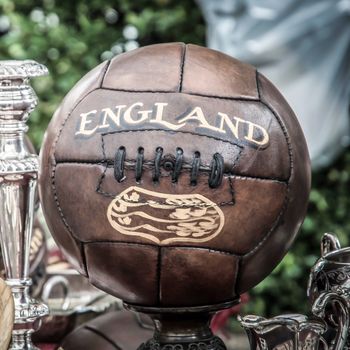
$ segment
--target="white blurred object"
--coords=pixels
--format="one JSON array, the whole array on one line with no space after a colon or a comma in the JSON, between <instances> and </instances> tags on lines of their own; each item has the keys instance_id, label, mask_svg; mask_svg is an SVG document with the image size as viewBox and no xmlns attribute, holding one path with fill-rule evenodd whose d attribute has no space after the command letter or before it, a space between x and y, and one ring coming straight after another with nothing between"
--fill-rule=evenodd
<instances>
[{"instance_id":1,"label":"white blurred object","mask_svg":"<svg viewBox=\"0 0 350 350\"><path fill-rule=\"evenodd\" d=\"M284 95L297 115L306 136L312 161L313 168L319 168L328 165L341 150L350 144L349 110L350 92L350 0L219 0L197 0L204 14L207 24L207 36L208 46L250 63L254 65L276 85Z\"/></svg>"}]
</instances>

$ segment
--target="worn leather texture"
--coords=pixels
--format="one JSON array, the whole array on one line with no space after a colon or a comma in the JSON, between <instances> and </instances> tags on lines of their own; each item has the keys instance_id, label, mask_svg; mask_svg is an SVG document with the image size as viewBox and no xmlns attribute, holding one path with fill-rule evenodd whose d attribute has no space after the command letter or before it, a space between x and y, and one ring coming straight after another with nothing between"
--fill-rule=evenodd
<instances>
[{"instance_id":1,"label":"worn leather texture","mask_svg":"<svg viewBox=\"0 0 350 350\"><path fill-rule=\"evenodd\" d=\"M127 311L120 311L116 312L111 312L97 318L82 325L71 333L62 341L61 346L64 350L132 350L137 349L140 344L151 338L153 334L151 321L144 316L138 321L134 313Z\"/></svg>"},{"instance_id":2,"label":"worn leather texture","mask_svg":"<svg viewBox=\"0 0 350 350\"><path fill-rule=\"evenodd\" d=\"M287 252L296 235L305 216L310 186L310 165L307 147L302 131L293 112L276 88L253 67L216 51L189 44L173 43L148 46L118 56L102 64L86 75L68 94L55 114L48 128L41 152L40 193L45 215L54 237L72 264L96 286L132 304L157 307L184 307L216 304L232 300L264 279Z\"/></svg>"}]
</instances>

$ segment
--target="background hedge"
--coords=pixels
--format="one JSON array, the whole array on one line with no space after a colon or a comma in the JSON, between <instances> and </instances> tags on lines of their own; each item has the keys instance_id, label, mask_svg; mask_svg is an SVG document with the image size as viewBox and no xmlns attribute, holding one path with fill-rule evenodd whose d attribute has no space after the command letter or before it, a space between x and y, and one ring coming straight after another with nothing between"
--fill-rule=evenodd
<instances>
[{"instance_id":1,"label":"background hedge","mask_svg":"<svg viewBox=\"0 0 350 350\"><path fill-rule=\"evenodd\" d=\"M187 0L164 0L142 1L124 0L114 1L92 0L88 1L76 0L72 1L36 0L0 0L0 59L34 59L47 65L51 75L32 81L40 100L40 104L30 119L30 136L36 146L39 147L45 130L53 113L64 96L84 74L102 61L129 49L153 43L177 41L205 44L205 26L200 11L194 2ZM348 243L350 199L348 195L350 163L350 152L347 151L328 169L313 175L313 183L308 214L298 238L289 253L269 277L257 286L251 293L251 300L244 311L268 316L286 312L305 312L308 308L306 297L307 278L309 270L319 255L319 243L322 233L326 231L336 231L344 245Z\"/></svg>"}]
</instances>

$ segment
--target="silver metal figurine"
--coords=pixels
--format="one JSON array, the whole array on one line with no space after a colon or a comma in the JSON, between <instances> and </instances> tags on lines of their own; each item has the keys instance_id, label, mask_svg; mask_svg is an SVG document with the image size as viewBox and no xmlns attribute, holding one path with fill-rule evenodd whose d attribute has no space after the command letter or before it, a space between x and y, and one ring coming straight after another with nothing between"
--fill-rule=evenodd
<instances>
[{"instance_id":1,"label":"silver metal figurine","mask_svg":"<svg viewBox=\"0 0 350 350\"><path fill-rule=\"evenodd\" d=\"M297 314L277 316L269 319L253 315L239 317L239 321L246 331L249 339L251 350L286 350L290 349L307 350L350 350L350 247L341 248L338 238L333 234L325 233L321 241L321 257L312 268L310 273L307 294L312 307L311 309L312 317L307 318L306 316Z\"/></svg>"},{"instance_id":2,"label":"silver metal figurine","mask_svg":"<svg viewBox=\"0 0 350 350\"><path fill-rule=\"evenodd\" d=\"M29 276L29 254L33 220L35 195L38 176L38 156L30 153L24 143L24 136L28 128L26 124L30 113L35 107L37 103L36 94L29 84L29 79L49 73L46 67L33 61L25 61L0 61L0 240L6 273L6 282L11 287L15 304L15 321L12 336L11 350L29 349L38 349L32 344L31 334L40 327L40 318L48 314L48 309L46 305L32 299L29 294L29 289L32 282Z\"/></svg>"}]
</instances>

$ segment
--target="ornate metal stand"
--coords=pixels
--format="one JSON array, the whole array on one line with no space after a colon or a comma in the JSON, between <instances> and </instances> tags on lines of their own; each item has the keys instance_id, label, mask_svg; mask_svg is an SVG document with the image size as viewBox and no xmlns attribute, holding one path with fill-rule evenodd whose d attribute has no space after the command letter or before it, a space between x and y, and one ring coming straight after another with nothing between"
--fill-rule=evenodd
<instances>
[{"instance_id":1,"label":"ornate metal stand","mask_svg":"<svg viewBox=\"0 0 350 350\"><path fill-rule=\"evenodd\" d=\"M312 268L309 279L308 289L307 293L310 301L315 305L315 300L319 299L323 294L330 299L334 299L332 295L347 301L345 308L338 302L333 304L332 309L328 309L324 316L330 328L338 332L343 331L342 337L346 338L346 345L343 349L349 349L350 345L350 323L349 319L350 309L350 247L341 248L338 238L333 234L327 233L323 235L321 243L321 257Z\"/></svg>"},{"instance_id":2,"label":"ornate metal stand","mask_svg":"<svg viewBox=\"0 0 350 350\"><path fill-rule=\"evenodd\" d=\"M224 342L218 337L213 334L210 328L210 322L213 315L218 310L230 307L239 302L237 301L215 306L206 307L172 308L156 308L138 307L125 304L126 308L135 311L148 314L152 319L155 326L155 330L153 338L140 346L138 350L227 350Z\"/></svg>"},{"instance_id":3,"label":"ornate metal stand","mask_svg":"<svg viewBox=\"0 0 350 350\"><path fill-rule=\"evenodd\" d=\"M29 288L32 282L29 277L29 253L33 221L34 202L38 173L38 160L36 155L30 154L24 143L24 135L28 128L26 124L30 113L35 107L38 99L29 84L29 78L40 76L48 73L47 68L33 61L0 61L0 240L6 273L6 283L11 287L15 304L15 320L10 348L14 350L25 349L38 349L32 344L31 334L40 327L40 318L48 314L47 306L32 299L29 295Z\"/></svg>"},{"instance_id":4,"label":"ornate metal stand","mask_svg":"<svg viewBox=\"0 0 350 350\"><path fill-rule=\"evenodd\" d=\"M251 315L239 318L240 322L247 332L252 350L279 349L325 349L338 350L349 349L350 339L349 333L350 321L350 248L341 249L339 242L336 236L326 233L323 237L321 243L321 257L311 270L307 294L312 305L312 310L313 317L309 319L303 315L283 315L268 319L262 317Z\"/></svg>"}]
</instances>

